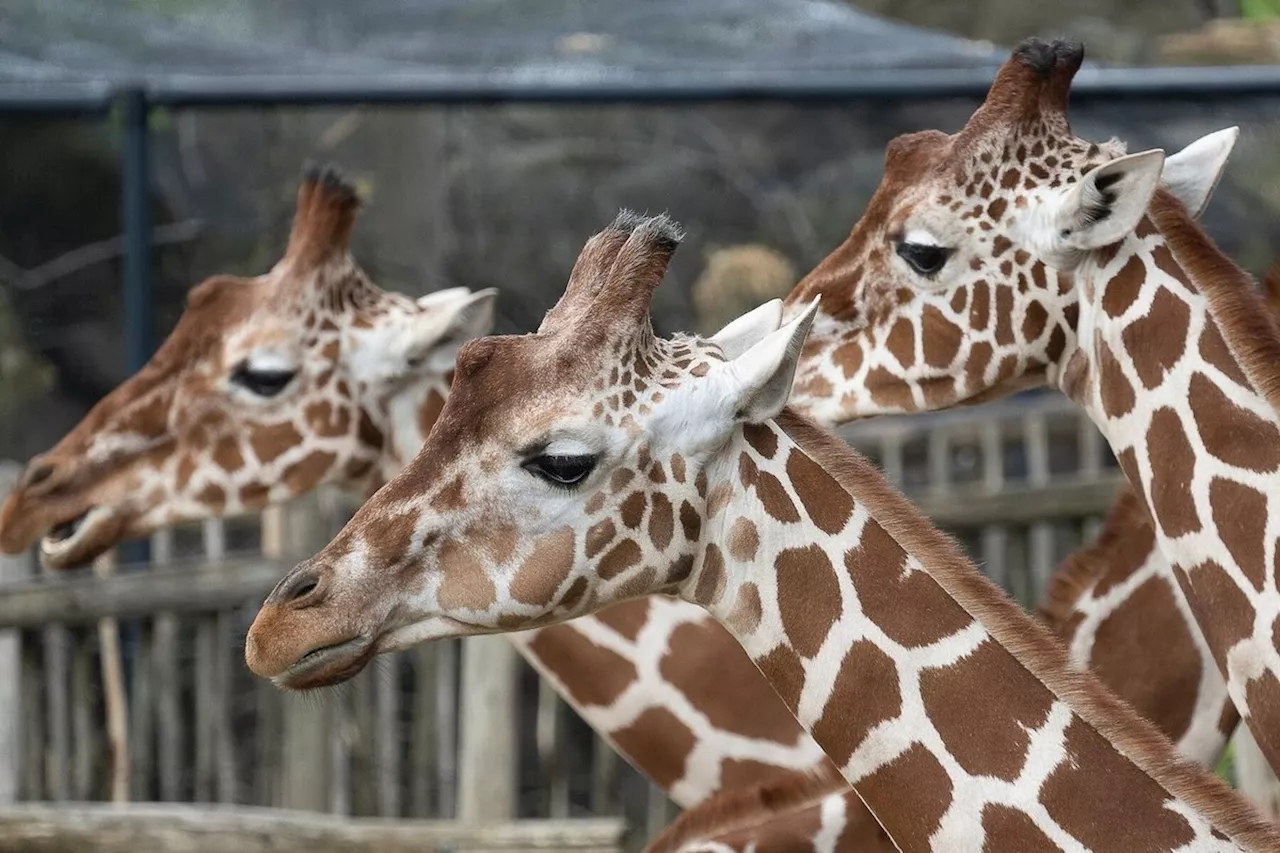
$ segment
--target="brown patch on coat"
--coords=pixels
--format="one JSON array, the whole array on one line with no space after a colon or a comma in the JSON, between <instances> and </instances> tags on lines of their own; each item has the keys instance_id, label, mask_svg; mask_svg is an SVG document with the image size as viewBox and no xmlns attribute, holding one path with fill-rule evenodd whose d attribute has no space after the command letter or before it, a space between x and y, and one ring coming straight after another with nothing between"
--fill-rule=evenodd
<instances>
[{"instance_id":1,"label":"brown patch on coat","mask_svg":"<svg viewBox=\"0 0 1280 853\"><path fill-rule=\"evenodd\" d=\"M1144 261L1138 254L1133 254L1120 270L1106 282L1105 289L1102 295L1101 304L1105 313L1112 318L1117 318L1123 315L1136 300L1146 279L1146 269Z\"/></svg>"},{"instance_id":2,"label":"brown patch on coat","mask_svg":"<svg viewBox=\"0 0 1280 853\"><path fill-rule=\"evenodd\" d=\"M1160 288L1146 313L1132 321L1121 333L1121 339L1139 379L1148 390L1154 390L1162 384L1166 375L1180 360L1187 346L1190 318L1190 307L1166 288Z\"/></svg>"},{"instance_id":3,"label":"brown patch on coat","mask_svg":"<svg viewBox=\"0 0 1280 853\"><path fill-rule=\"evenodd\" d=\"M295 494L302 494L309 491L318 485L326 474L332 467L337 458L336 453L325 451L313 451L302 459L292 464L286 468L282 478L286 487Z\"/></svg>"},{"instance_id":4,"label":"brown patch on coat","mask_svg":"<svg viewBox=\"0 0 1280 853\"><path fill-rule=\"evenodd\" d=\"M496 589L482 564L470 548L452 539L444 542L440 547L438 560L442 571L442 578L437 597L440 607L446 611L465 609L480 611L488 609L496 599ZM388 537L378 536L365 539L373 547L375 541L386 541ZM393 561L379 560L380 564L386 565ZM413 519L412 514L404 514L403 518Z\"/></svg>"},{"instance_id":5,"label":"brown patch on coat","mask_svg":"<svg viewBox=\"0 0 1280 853\"><path fill-rule=\"evenodd\" d=\"M1280 466L1280 432L1274 424L1238 406L1214 383L1203 374L1197 372L1192 377L1189 390L1189 402L1198 432L1207 451L1227 464L1259 472L1273 472Z\"/></svg>"},{"instance_id":6,"label":"brown patch on coat","mask_svg":"<svg viewBox=\"0 0 1280 853\"><path fill-rule=\"evenodd\" d=\"M757 495L767 513L775 519L781 522L788 523L798 522L800 518L798 511L780 480L769 471L760 471L756 479L755 486Z\"/></svg>"},{"instance_id":7,"label":"brown patch on coat","mask_svg":"<svg viewBox=\"0 0 1280 853\"><path fill-rule=\"evenodd\" d=\"M636 681L638 674L634 665L630 660L607 648L594 643L570 625L556 625L538 631L528 643L529 650L564 686L569 696L577 703L584 706L610 707Z\"/></svg>"},{"instance_id":8,"label":"brown patch on coat","mask_svg":"<svg viewBox=\"0 0 1280 853\"><path fill-rule=\"evenodd\" d=\"M991 639L987 639L969 655L948 666L925 670L920 676L920 690L925 709L951 755L964 770L973 775L989 775L1008 781L1018 779L1024 765L1030 740L1029 731L1041 727L1046 720L1054 698L1034 676ZM974 706L970 699L980 695L992 705ZM990 713L991 706L1000 708L1000 713Z\"/></svg>"},{"instance_id":9,"label":"brown patch on coat","mask_svg":"<svg viewBox=\"0 0 1280 853\"><path fill-rule=\"evenodd\" d=\"M817 654L831 628L840 617L843 607L839 584L831 561L823 550L815 544L802 548L792 548L781 551L775 558L775 569L778 579L777 602L783 627L790 645L803 657L810 658Z\"/></svg>"},{"instance_id":10,"label":"brown patch on coat","mask_svg":"<svg viewBox=\"0 0 1280 853\"><path fill-rule=\"evenodd\" d=\"M610 580L640 562L642 555L641 547L633 539L623 539L614 546L600 561L597 567L597 574L604 580Z\"/></svg>"},{"instance_id":11,"label":"brown patch on coat","mask_svg":"<svg viewBox=\"0 0 1280 853\"><path fill-rule=\"evenodd\" d=\"M572 529L566 528L537 539L531 552L523 561L511 582L510 593L517 601L532 605L546 605L552 602L561 584L566 580L574 562L575 538Z\"/></svg>"},{"instance_id":12,"label":"brown patch on coat","mask_svg":"<svg viewBox=\"0 0 1280 853\"><path fill-rule=\"evenodd\" d=\"M925 646L954 634L972 623L972 618L955 603L926 571L919 569L907 571L907 553L873 520L867 520L857 547L846 552L843 563L850 575L865 616L882 629L890 639L907 647ZM913 608L902 607L904 601L912 602Z\"/></svg>"},{"instance_id":13,"label":"brown patch on coat","mask_svg":"<svg viewBox=\"0 0 1280 853\"><path fill-rule=\"evenodd\" d=\"M983 809L981 819L984 835L983 853L1003 853L1008 850L1020 853L1060 853L1061 848L1044 834L1027 814L1014 808L989 802Z\"/></svg>"},{"instance_id":14,"label":"brown patch on coat","mask_svg":"<svg viewBox=\"0 0 1280 853\"><path fill-rule=\"evenodd\" d=\"M732 558L739 562L750 562L755 558L760 542L756 526L749 518L740 517L734 521L730 530L728 545L729 552Z\"/></svg>"},{"instance_id":15,"label":"brown patch on coat","mask_svg":"<svg viewBox=\"0 0 1280 853\"><path fill-rule=\"evenodd\" d=\"M707 608L717 602L722 594L726 583L726 576L723 556L719 547L713 543L709 543L706 548L694 595L694 601Z\"/></svg>"},{"instance_id":16,"label":"brown patch on coat","mask_svg":"<svg viewBox=\"0 0 1280 853\"><path fill-rule=\"evenodd\" d=\"M954 360L964 340L964 331L933 305L927 304L923 308L922 323L922 341L924 360L929 366L941 369L949 367ZM963 296L963 288L955 295Z\"/></svg>"},{"instance_id":17,"label":"brown patch on coat","mask_svg":"<svg viewBox=\"0 0 1280 853\"><path fill-rule=\"evenodd\" d=\"M953 787L950 778L938 760L921 744L917 743L857 783L857 789L866 799L879 805L876 816L902 850L929 850L929 837L937 830L941 819L951 804ZM913 796L903 798L901 791L912 790Z\"/></svg>"},{"instance_id":18,"label":"brown patch on coat","mask_svg":"<svg viewBox=\"0 0 1280 853\"><path fill-rule=\"evenodd\" d=\"M1179 417L1172 409L1162 408L1153 413L1146 436L1147 446L1152 456L1152 477L1149 491L1153 514L1166 536L1173 538L1201 529L1201 522L1190 492L1190 487L1196 463L1195 452L1184 431Z\"/></svg>"},{"instance_id":19,"label":"brown patch on coat","mask_svg":"<svg viewBox=\"0 0 1280 853\"><path fill-rule=\"evenodd\" d=\"M845 766L854 752L874 726L893 719L901 713L902 705L898 671L892 659L871 641L859 640L852 644L843 659L821 717L813 724L812 733L828 757L841 767Z\"/></svg>"},{"instance_id":20,"label":"brown patch on coat","mask_svg":"<svg viewBox=\"0 0 1280 853\"><path fill-rule=\"evenodd\" d=\"M726 620L726 626L737 635L742 636L748 635L756 630L762 617L762 604L757 585L748 581L741 585L733 608Z\"/></svg>"},{"instance_id":21,"label":"brown patch on coat","mask_svg":"<svg viewBox=\"0 0 1280 853\"><path fill-rule=\"evenodd\" d=\"M258 460L264 464L269 464L290 449L301 443L303 438L291 422L286 421L278 424L257 426L250 434L250 444Z\"/></svg>"},{"instance_id":22,"label":"brown patch on coat","mask_svg":"<svg viewBox=\"0 0 1280 853\"><path fill-rule=\"evenodd\" d=\"M684 775L688 757L696 744L696 738L684 723L666 708L654 707L646 710L628 726L613 733L612 740L625 755L644 755L643 764L646 774L653 783L668 791Z\"/></svg>"},{"instance_id":23,"label":"brown patch on coat","mask_svg":"<svg viewBox=\"0 0 1280 853\"><path fill-rule=\"evenodd\" d=\"M1107 417L1114 418L1127 414L1134 406L1136 399L1134 389L1124 373L1120 363L1113 354L1110 348L1100 336L1096 341L1098 368L1099 391L1104 411Z\"/></svg>"},{"instance_id":24,"label":"brown patch on coat","mask_svg":"<svg viewBox=\"0 0 1280 853\"><path fill-rule=\"evenodd\" d=\"M786 465L787 477L814 525L823 532L834 535L843 529L852 515L854 507L852 497L839 486L832 477L804 453L793 451L788 457Z\"/></svg>"},{"instance_id":25,"label":"brown patch on coat","mask_svg":"<svg viewBox=\"0 0 1280 853\"><path fill-rule=\"evenodd\" d=\"M1065 735L1066 757L1049 776L1042 787L1040 799L1053 819L1067 832L1092 850L1154 853L1176 849L1192 840L1195 834L1184 817L1164 807L1170 796L1154 779L1141 773L1084 721L1076 717L1068 726ZM1115 796L1112 787L1097 785L1097 779L1123 780L1125 796Z\"/></svg>"},{"instance_id":26,"label":"brown patch on coat","mask_svg":"<svg viewBox=\"0 0 1280 853\"><path fill-rule=\"evenodd\" d=\"M1265 536L1267 517L1267 497L1255 489L1224 478L1217 477L1210 481L1209 494L1213 520L1219 536L1237 565L1258 592L1262 592L1266 581Z\"/></svg>"},{"instance_id":27,"label":"brown patch on coat","mask_svg":"<svg viewBox=\"0 0 1280 853\"><path fill-rule=\"evenodd\" d=\"M744 713L741 685L744 680L754 684L755 668L736 641L715 622L679 624L670 635L668 647L659 664L659 672L664 679L690 700L693 706L703 713L714 728L755 739L764 739L784 744L795 743L798 724L781 703L774 701L753 703L749 713Z\"/></svg>"}]
</instances>

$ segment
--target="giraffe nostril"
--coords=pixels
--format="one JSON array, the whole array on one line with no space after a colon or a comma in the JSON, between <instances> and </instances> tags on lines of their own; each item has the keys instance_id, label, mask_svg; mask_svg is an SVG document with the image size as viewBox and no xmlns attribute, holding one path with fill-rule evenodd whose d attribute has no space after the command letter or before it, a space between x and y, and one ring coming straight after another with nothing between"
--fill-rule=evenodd
<instances>
[{"instance_id":1,"label":"giraffe nostril","mask_svg":"<svg viewBox=\"0 0 1280 853\"><path fill-rule=\"evenodd\" d=\"M54 475L58 469L54 462L41 460L34 463L28 467L22 486L25 489L31 489L48 482Z\"/></svg>"},{"instance_id":2,"label":"giraffe nostril","mask_svg":"<svg viewBox=\"0 0 1280 853\"><path fill-rule=\"evenodd\" d=\"M308 607L319 603L324 593L324 585L323 580L319 574L313 571L306 571L290 581L283 587L278 598L279 604L291 605L297 607Z\"/></svg>"}]
</instances>

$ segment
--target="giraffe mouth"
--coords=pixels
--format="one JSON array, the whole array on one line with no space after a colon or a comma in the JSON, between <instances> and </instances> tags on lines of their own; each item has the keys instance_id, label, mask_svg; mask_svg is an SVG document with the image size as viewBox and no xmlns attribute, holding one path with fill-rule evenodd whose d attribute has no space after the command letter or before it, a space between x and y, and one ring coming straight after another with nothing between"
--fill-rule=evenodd
<instances>
[{"instance_id":1,"label":"giraffe mouth","mask_svg":"<svg viewBox=\"0 0 1280 853\"><path fill-rule=\"evenodd\" d=\"M108 549L111 543L111 537L97 535L104 531L106 525L115 516L110 508L94 505L77 515L59 522L52 526L42 539L40 545L40 556L44 565L53 569L63 569L92 560Z\"/></svg>"},{"instance_id":2,"label":"giraffe mouth","mask_svg":"<svg viewBox=\"0 0 1280 853\"><path fill-rule=\"evenodd\" d=\"M373 636L357 636L356 637L315 648L305 653L287 669L271 679L280 688L298 691L312 690L341 683L357 675L375 655L376 649Z\"/></svg>"}]
</instances>

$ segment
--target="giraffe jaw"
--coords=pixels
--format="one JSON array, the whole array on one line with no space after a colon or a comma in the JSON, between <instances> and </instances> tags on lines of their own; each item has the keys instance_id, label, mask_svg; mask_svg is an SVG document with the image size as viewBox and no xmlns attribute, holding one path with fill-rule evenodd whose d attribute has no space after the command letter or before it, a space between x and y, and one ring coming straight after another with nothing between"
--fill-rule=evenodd
<instances>
[{"instance_id":1,"label":"giraffe jaw","mask_svg":"<svg viewBox=\"0 0 1280 853\"><path fill-rule=\"evenodd\" d=\"M277 687L297 691L306 691L334 685L346 681L361 672L377 652L373 636L363 635L315 648L305 653L289 667L272 677L272 681Z\"/></svg>"},{"instance_id":2,"label":"giraffe jaw","mask_svg":"<svg viewBox=\"0 0 1280 853\"><path fill-rule=\"evenodd\" d=\"M42 564L51 569L60 570L90 562L116 544L121 520L109 506L93 505L73 518L62 521L50 526L40 542L40 555Z\"/></svg>"}]
</instances>

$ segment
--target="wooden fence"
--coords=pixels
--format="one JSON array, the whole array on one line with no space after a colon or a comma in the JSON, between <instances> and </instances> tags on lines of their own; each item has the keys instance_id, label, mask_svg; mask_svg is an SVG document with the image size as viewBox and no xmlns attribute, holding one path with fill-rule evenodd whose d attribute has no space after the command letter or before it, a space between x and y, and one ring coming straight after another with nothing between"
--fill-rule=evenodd
<instances>
[{"instance_id":1,"label":"wooden fence","mask_svg":"<svg viewBox=\"0 0 1280 853\"><path fill-rule=\"evenodd\" d=\"M664 826L674 813L670 803L601 744L498 638L428 644L384 659L345 687L320 698L289 695L250 675L241 662L243 636L257 605L297 556L312 553L337 530L351 506L323 493L301 504L254 519L208 523L155 536L149 568L50 577L9 560L0 572L0 802L110 799L255 805L381 818L458 818L473 822L520 818L623 817L641 839ZM989 574L1029 606L1059 559L1092 536L1123 479L1100 437L1072 404L1056 395L1042 395L924 418L878 419L843 430L844 437L877 462L935 521L955 533ZM122 666L127 696L104 694L101 671ZM120 723L113 757L111 707Z\"/></svg>"}]
</instances>

